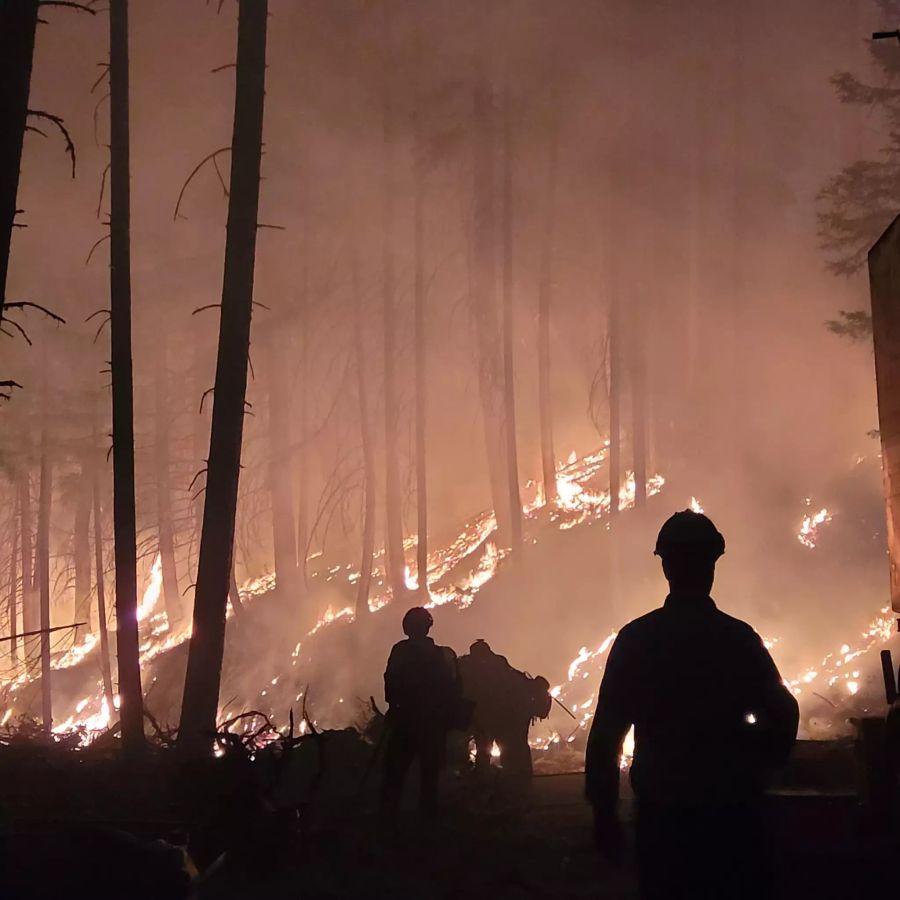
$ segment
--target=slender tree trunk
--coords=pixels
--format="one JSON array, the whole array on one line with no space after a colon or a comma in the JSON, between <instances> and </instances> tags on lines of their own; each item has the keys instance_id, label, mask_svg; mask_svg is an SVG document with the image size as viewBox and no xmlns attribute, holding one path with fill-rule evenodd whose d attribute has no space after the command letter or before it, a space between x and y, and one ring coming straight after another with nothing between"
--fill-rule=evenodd
<instances>
[{"instance_id":1,"label":"slender tree trunk","mask_svg":"<svg viewBox=\"0 0 900 900\"><path fill-rule=\"evenodd\" d=\"M137 612L137 594L132 351L131 336L129 85L128 0L110 0L109 14L110 26L110 258L113 458L113 488L118 675L123 748L126 754L140 753L144 745L143 716Z\"/></svg>"},{"instance_id":2,"label":"slender tree trunk","mask_svg":"<svg viewBox=\"0 0 900 900\"><path fill-rule=\"evenodd\" d=\"M504 98L504 171L503 194L503 375L506 466L509 496L511 531L511 549L515 552L521 549L523 535L522 508L519 480L517 441L517 424L515 392L513 274L513 154L510 92L507 85Z\"/></svg>"},{"instance_id":3,"label":"slender tree trunk","mask_svg":"<svg viewBox=\"0 0 900 900\"><path fill-rule=\"evenodd\" d=\"M621 448L620 439L621 427L620 423L621 407L621 359L620 306L617 286L614 280L609 313L609 406L610 428L609 466L610 518L611 525L617 519L619 510L619 490L621 482Z\"/></svg>"},{"instance_id":4,"label":"slender tree trunk","mask_svg":"<svg viewBox=\"0 0 900 900\"><path fill-rule=\"evenodd\" d=\"M40 602L40 639L42 722L45 730L50 731L52 724L51 673L50 596L50 582L49 549L52 488L52 466L48 456L46 425L41 432L40 459L40 483L38 516L37 561Z\"/></svg>"},{"instance_id":5,"label":"slender tree trunk","mask_svg":"<svg viewBox=\"0 0 900 900\"><path fill-rule=\"evenodd\" d=\"M550 324L553 285L552 278L552 269L554 234L554 214L557 174L558 144L558 117L554 97L549 139L549 152L544 217L544 230L541 255L538 314L538 378L542 473L545 498L550 509L557 499L556 469L553 428L551 377Z\"/></svg>"},{"instance_id":6,"label":"slender tree trunk","mask_svg":"<svg viewBox=\"0 0 900 900\"><path fill-rule=\"evenodd\" d=\"M183 608L178 581L175 544L175 532L171 501L169 397L167 347L166 336L162 332L159 342L160 357L157 361L154 378L155 384L155 472L158 539L162 576L162 591L169 628L174 629L183 617Z\"/></svg>"},{"instance_id":7,"label":"slender tree trunk","mask_svg":"<svg viewBox=\"0 0 900 900\"><path fill-rule=\"evenodd\" d=\"M308 361L309 331L307 267L305 243L307 239L305 225L304 236L302 287L299 314L299 367L300 373L297 412L297 427L296 431L298 449L296 454L297 476L297 560L299 576L299 587L305 591L307 587L307 556L309 536L309 453L307 444L309 371Z\"/></svg>"},{"instance_id":8,"label":"slender tree trunk","mask_svg":"<svg viewBox=\"0 0 900 900\"><path fill-rule=\"evenodd\" d=\"M235 104L223 289L207 481L194 612L179 733L179 751L183 758L205 757L212 750L224 647L226 607L233 567L233 555L249 349L258 211L266 62L267 0L239 0Z\"/></svg>"},{"instance_id":9,"label":"slender tree trunk","mask_svg":"<svg viewBox=\"0 0 900 900\"><path fill-rule=\"evenodd\" d=\"M415 268L414 282L415 320L415 377L416 387L415 432L417 519L417 577L419 593L427 597L428 543L428 523L426 433L427 375L426 359L427 325L424 247L425 153L421 131L421 121L422 113L421 99L417 94L417 107L415 116L414 205L414 246Z\"/></svg>"},{"instance_id":10,"label":"slender tree trunk","mask_svg":"<svg viewBox=\"0 0 900 900\"><path fill-rule=\"evenodd\" d=\"M29 97L39 4L37 0L4 0L0 5L0 312L5 302L10 248L16 210L16 204Z\"/></svg>"},{"instance_id":11,"label":"slender tree trunk","mask_svg":"<svg viewBox=\"0 0 900 900\"><path fill-rule=\"evenodd\" d=\"M10 558L10 585L7 604L10 638L9 646L10 650L10 661L13 666L18 664L17 611L18 581L18 544L19 530L17 520L19 513L19 499L17 495L14 507L12 522L12 544Z\"/></svg>"},{"instance_id":12,"label":"slender tree trunk","mask_svg":"<svg viewBox=\"0 0 900 900\"><path fill-rule=\"evenodd\" d=\"M82 458L78 480L76 507L73 528L73 547L75 578L75 597L74 622L85 622L85 625L76 627L75 638L76 643L91 632L91 603L92 597L91 580L90 538L91 487L90 462Z\"/></svg>"},{"instance_id":13,"label":"slender tree trunk","mask_svg":"<svg viewBox=\"0 0 900 900\"><path fill-rule=\"evenodd\" d=\"M383 91L383 170L382 177L383 297L384 408L385 450L385 555L388 580L394 599L406 596L405 570L398 443L399 414L396 377L397 337L395 282L394 216L393 207L394 188L393 171L393 122L390 56L391 43L389 9L390 0L384 0L385 65Z\"/></svg>"},{"instance_id":14,"label":"slender tree trunk","mask_svg":"<svg viewBox=\"0 0 900 900\"><path fill-rule=\"evenodd\" d=\"M635 479L635 505L639 508L646 506L647 494L647 423L646 368L641 302L635 298L630 305L629 326L630 335L629 348L631 379L633 468Z\"/></svg>"},{"instance_id":15,"label":"slender tree trunk","mask_svg":"<svg viewBox=\"0 0 900 900\"><path fill-rule=\"evenodd\" d=\"M366 372L366 359L363 341L363 313L361 296L358 281L358 267L354 260L353 283L355 305L354 346L360 431L363 455L364 473L364 509L360 569L356 598L356 620L360 621L369 611L368 603L371 586L376 525L376 473L374 440L369 412Z\"/></svg>"},{"instance_id":16,"label":"slender tree trunk","mask_svg":"<svg viewBox=\"0 0 900 900\"><path fill-rule=\"evenodd\" d=\"M111 715L113 710L113 693L111 671L111 659L109 642L105 587L105 580L100 489L97 466L93 474L93 509L94 545L98 619L100 642L100 661L104 695Z\"/></svg>"},{"instance_id":17,"label":"slender tree trunk","mask_svg":"<svg viewBox=\"0 0 900 900\"><path fill-rule=\"evenodd\" d=\"M476 79L474 95L474 207L472 240L473 288L470 298L471 313L475 330L479 388L485 435L486 452L493 503L498 525L498 540L509 547L511 541L511 517L509 499L509 483L505 473L506 444L503 423L503 369L502 346L497 320L496 233L494 142L495 138L493 87L482 72Z\"/></svg>"},{"instance_id":18,"label":"slender tree trunk","mask_svg":"<svg viewBox=\"0 0 900 900\"><path fill-rule=\"evenodd\" d=\"M19 501L21 532L23 616L22 616L23 632L33 632L39 628L39 615L35 593L34 572L35 567L31 503L30 479L28 474L24 473L19 482ZM23 637L23 650L28 670L32 671L37 662L39 654L39 637Z\"/></svg>"},{"instance_id":19,"label":"slender tree trunk","mask_svg":"<svg viewBox=\"0 0 900 900\"><path fill-rule=\"evenodd\" d=\"M270 369L268 380L268 417L269 437L268 460L268 478L271 503L272 526L275 572L279 593L293 604L298 603L297 578L297 543L294 522L293 499L293 474L290 464L291 432L289 408L284 375L281 336L277 333L272 336L272 348L269 361Z\"/></svg>"}]
</instances>

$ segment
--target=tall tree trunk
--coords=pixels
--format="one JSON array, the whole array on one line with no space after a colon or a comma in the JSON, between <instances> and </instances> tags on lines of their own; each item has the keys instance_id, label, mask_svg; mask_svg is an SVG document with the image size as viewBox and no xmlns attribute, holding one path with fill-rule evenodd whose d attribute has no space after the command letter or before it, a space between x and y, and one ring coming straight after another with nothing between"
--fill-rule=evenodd
<instances>
[{"instance_id":1,"label":"tall tree trunk","mask_svg":"<svg viewBox=\"0 0 900 900\"><path fill-rule=\"evenodd\" d=\"M470 296L470 309L475 331L479 390L484 428L486 452L493 503L498 525L498 541L509 546L511 533L509 494L509 483L505 473L505 459L506 447L503 424L503 370L502 349L497 320L495 178L494 149L495 137L493 87L483 71L476 77L474 93L474 159L472 256L474 289Z\"/></svg>"},{"instance_id":2,"label":"tall tree trunk","mask_svg":"<svg viewBox=\"0 0 900 900\"><path fill-rule=\"evenodd\" d=\"M113 459L113 488L118 675L123 748L126 754L140 753L144 745L143 716L137 612L137 579L135 505L132 347L131 340L129 86L128 0L110 0L109 14L110 26L110 259Z\"/></svg>"},{"instance_id":3,"label":"tall tree trunk","mask_svg":"<svg viewBox=\"0 0 900 900\"><path fill-rule=\"evenodd\" d=\"M423 597L427 597L428 543L428 525L426 427L427 377L426 359L427 323L424 247L425 150L422 138L421 118L423 113L421 97L417 94L417 108L415 114L414 177L414 246L415 268L414 282L415 326L415 381L416 387L415 434L417 520L417 572L418 590Z\"/></svg>"},{"instance_id":4,"label":"tall tree trunk","mask_svg":"<svg viewBox=\"0 0 900 900\"><path fill-rule=\"evenodd\" d=\"M12 544L10 558L10 586L8 596L7 606L9 625L9 635L11 639L9 643L10 653L10 661L13 666L18 664L17 611L18 581L18 544L19 530L17 520L19 513L19 500L17 496L14 506L12 522Z\"/></svg>"},{"instance_id":5,"label":"tall tree trunk","mask_svg":"<svg viewBox=\"0 0 900 900\"><path fill-rule=\"evenodd\" d=\"M309 370L308 359L309 337L307 249L305 245L307 240L306 228L304 225L302 272L302 289L299 312L299 382L296 437L297 441L296 463L297 469L297 541L298 587L305 591L307 587L307 562L309 535L309 451L307 442L308 422L308 376Z\"/></svg>"},{"instance_id":6,"label":"tall tree trunk","mask_svg":"<svg viewBox=\"0 0 900 900\"><path fill-rule=\"evenodd\" d=\"M174 630L184 615L178 581L175 545L175 532L171 500L170 451L170 421L167 346L165 333L160 335L159 358L156 363L155 376L155 474L158 540L162 574L162 591L169 628Z\"/></svg>"},{"instance_id":7,"label":"tall tree trunk","mask_svg":"<svg viewBox=\"0 0 900 900\"><path fill-rule=\"evenodd\" d=\"M267 0L239 0L235 104L223 288L209 457L197 583L179 735L179 751L183 758L205 757L212 750L224 647L226 607L232 570L249 349L258 212L266 63Z\"/></svg>"},{"instance_id":8,"label":"tall tree trunk","mask_svg":"<svg viewBox=\"0 0 900 900\"><path fill-rule=\"evenodd\" d=\"M19 502L21 533L23 614L22 618L23 632L35 632L39 626L39 614L34 579L35 566L31 503L30 477L26 471L19 480ZM36 664L39 656L39 638L34 636L23 638L23 650L28 670L32 671Z\"/></svg>"},{"instance_id":9,"label":"tall tree trunk","mask_svg":"<svg viewBox=\"0 0 900 900\"><path fill-rule=\"evenodd\" d=\"M515 387L514 346L513 269L513 154L510 92L507 85L504 97L504 167L503 202L503 376L506 467L509 497L511 532L511 549L515 552L521 548L523 536L522 509L519 481Z\"/></svg>"},{"instance_id":10,"label":"tall tree trunk","mask_svg":"<svg viewBox=\"0 0 900 900\"><path fill-rule=\"evenodd\" d=\"M554 97L549 137L549 151L544 216L544 229L541 252L538 316L538 383L542 473L545 498L550 509L557 499L556 469L553 430L551 377L550 326L552 295L552 269L554 234L554 211L556 191L558 148L558 116Z\"/></svg>"},{"instance_id":11,"label":"tall tree trunk","mask_svg":"<svg viewBox=\"0 0 900 900\"><path fill-rule=\"evenodd\" d=\"M391 40L389 6L391 0L384 0L384 41L385 55L383 93L382 203L383 299L384 418L385 444L385 556L388 580L394 599L406 596L405 570L398 443L399 415L396 377L397 337L395 282L394 213L393 149L394 150L391 72Z\"/></svg>"},{"instance_id":12,"label":"tall tree trunk","mask_svg":"<svg viewBox=\"0 0 900 900\"><path fill-rule=\"evenodd\" d=\"M76 506L73 528L73 547L75 578L75 598L74 621L86 623L75 628L75 642L79 641L87 634L91 633L91 602L92 598L90 544L91 478L91 463L82 458L78 479Z\"/></svg>"},{"instance_id":13,"label":"tall tree trunk","mask_svg":"<svg viewBox=\"0 0 900 900\"><path fill-rule=\"evenodd\" d=\"M10 248L16 210L16 204L29 97L39 4L37 0L4 0L0 5L0 312L5 302Z\"/></svg>"},{"instance_id":14,"label":"tall tree trunk","mask_svg":"<svg viewBox=\"0 0 900 900\"><path fill-rule=\"evenodd\" d=\"M49 549L52 488L52 467L48 454L46 426L42 426L40 447L40 480L37 541L37 562L40 602L40 627L41 693L42 722L45 730L50 731L52 724L51 672L50 597L50 582Z\"/></svg>"},{"instance_id":15,"label":"tall tree trunk","mask_svg":"<svg viewBox=\"0 0 900 900\"><path fill-rule=\"evenodd\" d=\"M100 487L97 465L93 473L93 509L94 543L98 620L100 639L100 661L104 695L111 715L113 710L113 695L111 671L111 660L109 642L105 587L105 576L103 546Z\"/></svg>"},{"instance_id":16,"label":"tall tree trunk","mask_svg":"<svg viewBox=\"0 0 900 900\"><path fill-rule=\"evenodd\" d=\"M364 475L364 509L360 569L360 576L357 584L356 603L356 621L369 612L368 602L371 586L376 525L376 474L374 441L369 411L366 371L366 358L363 342L363 310L358 278L358 266L354 259L353 274L353 284L355 307L354 334L354 346L360 431L363 455Z\"/></svg>"},{"instance_id":17,"label":"tall tree trunk","mask_svg":"<svg viewBox=\"0 0 900 900\"><path fill-rule=\"evenodd\" d=\"M620 322L620 305L616 281L613 277L612 292L610 302L608 332L609 336L609 415L610 422L609 473L610 507L610 524L614 523L618 517L619 507L619 490L621 482L621 445L620 440L621 428L620 424L621 406L621 345Z\"/></svg>"},{"instance_id":18,"label":"tall tree trunk","mask_svg":"<svg viewBox=\"0 0 900 900\"><path fill-rule=\"evenodd\" d=\"M297 576L297 543L294 522L293 499L293 473L290 465L291 445L291 424L283 363L284 359L281 335L277 333L280 326L276 325L276 332L273 336L269 362L268 391L268 417L269 437L268 460L268 480L270 493L275 573L279 593L292 604L298 603Z\"/></svg>"},{"instance_id":19,"label":"tall tree trunk","mask_svg":"<svg viewBox=\"0 0 900 900\"><path fill-rule=\"evenodd\" d=\"M646 506L647 496L647 412L645 340L643 330L642 301L634 297L630 305L629 326L630 338L628 342L629 346L632 408L632 434L633 468L635 480L635 505L639 508Z\"/></svg>"}]
</instances>

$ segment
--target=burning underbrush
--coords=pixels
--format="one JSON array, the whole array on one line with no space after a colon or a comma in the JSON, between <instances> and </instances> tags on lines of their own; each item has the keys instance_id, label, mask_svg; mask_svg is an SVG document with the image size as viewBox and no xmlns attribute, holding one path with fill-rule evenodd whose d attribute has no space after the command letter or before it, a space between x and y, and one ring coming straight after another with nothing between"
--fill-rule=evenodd
<instances>
[{"instance_id":1,"label":"burning underbrush","mask_svg":"<svg viewBox=\"0 0 900 900\"><path fill-rule=\"evenodd\" d=\"M490 510L473 518L453 541L429 554L428 601L435 618L434 638L463 654L475 638L485 638L516 667L549 678L557 701L550 718L532 730L532 743L542 767L577 768L607 654L622 623L659 603L665 588L648 548L661 520L677 507L701 509L704 501L655 475L647 483L647 506L634 510L635 482L629 473L617 497L622 514L614 531L609 529L610 496L602 487L606 477L606 448L578 460L573 456L558 471L558 499L550 508L532 484L525 508L527 541L515 565L496 541L496 519ZM220 702L220 720L239 735L253 735L253 747L328 729L338 730L366 721L371 714L369 696L380 698L383 665L406 607L422 602L409 575L410 596L393 599L384 584L383 555L377 558L369 613L357 619L352 604L357 573L352 565L335 564L321 570L304 598L284 596L269 574L243 585L244 616L229 619ZM840 555L827 550L828 535L839 530L842 514L805 501L779 529L773 527L764 552L741 538L741 524L724 504L714 516L734 546L725 558L717 591L725 609L750 620L764 637L802 708L804 737L839 737L848 731L850 717L883 712L884 698L877 650L889 645L896 626L888 609L871 616L876 593ZM157 604L160 590L158 565L153 568L141 606L142 662L147 707L154 717L148 731L168 734L177 719L188 649L188 631L171 631ZM116 699L103 696L96 644L92 637L54 661L54 708L61 713L53 732L68 745L87 745L116 721ZM0 689L3 726L12 727L40 695L39 678L23 672ZM844 590L849 602L832 613L822 599L839 597ZM765 570L757 564L760 551L766 554Z\"/></svg>"}]
</instances>

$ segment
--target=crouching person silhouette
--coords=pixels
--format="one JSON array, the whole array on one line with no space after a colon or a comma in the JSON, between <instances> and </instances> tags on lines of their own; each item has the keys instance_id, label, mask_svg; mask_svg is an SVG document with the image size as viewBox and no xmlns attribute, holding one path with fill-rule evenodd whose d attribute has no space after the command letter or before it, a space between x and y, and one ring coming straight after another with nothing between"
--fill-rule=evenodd
<instances>
[{"instance_id":1,"label":"crouching person silhouette","mask_svg":"<svg viewBox=\"0 0 900 900\"><path fill-rule=\"evenodd\" d=\"M621 860L623 841L617 812L620 753L625 734L634 725L635 747L631 778L637 804L636 855L642 897L646 900L736 900L771 896L772 874L762 816L763 793L773 771L785 762L796 737L799 709L759 636L749 625L718 610L710 595L717 561L725 551L724 539L707 516L687 510L674 514L661 528L656 547L670 591L662 607L624 626L613 645L603 677L586 754L586 796L593 806L598 847L608 857Z\"/></svg>"}]
</instances>

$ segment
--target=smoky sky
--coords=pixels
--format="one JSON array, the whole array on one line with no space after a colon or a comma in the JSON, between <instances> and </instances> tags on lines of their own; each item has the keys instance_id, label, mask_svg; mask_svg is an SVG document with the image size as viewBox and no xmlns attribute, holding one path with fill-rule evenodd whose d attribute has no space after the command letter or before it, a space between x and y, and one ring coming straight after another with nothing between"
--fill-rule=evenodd
<instances>
[{"instance_id":1,"label":"smoky sky","mask_svg":"<svg viewBox=\"0 0 900 900\"><path fill-rule=\"evenodd\" d=\"M827 272L816 239L815 196L825 179L847 162L876 151L883 137L877 116L841 106L827 81L836 70L867 72L865 37L884 23L873 3L842 0L640 2L391 2L387 28L381 3L271 0L260 219L273 227L259 233L250 395L254 408L246 424L242 506L245 523L264 507L257 471L265 454L265 379L284 377L310 404L309 470L314 492L322 489L336 454L357 441L347 373L354 291L363 297L369 377L377 394L380 376L379 310L384 82L390 82L400 312L401 446L408 461L412 438L412 137L417 98L427 146L425 220L429 316L429 500L436 535L451 534L460 518L488 505L475 358L465 299L468 284L466 222L471 215L471 80L477 59L484 59L498 104L506 96L512 110L516 383L522 479L539 477L535 329L541 249L552 242L552 375L557 456L588 451L605 436L608 413L603 402L589 415L588 391L600 365L611 293L640 311L639 329L648 358L653 470L670 464L672 421L690 422L697 448L696 488L723 474L755 491L807 496L858 455L878 452L866 431L877 426L869 348L844 345L823 326L839 310L867 306L865 277L838 279ZM230 143L236 6L179 0L131 0L132 247L139 482L152 467L153 382L160 366L173 378L168 410L180 455L174 488L185 496L197 466L199 398L213 380L216 310L221 288L226 197L210 163L193 177L172 219L181 186L203 157ZM46 402L70 412L103 400L106 332L92 344L97 322L84 319L107 304L107 248L86 255L104 232L108 197L99 198L107 156L105 83L90 91L107 57L105 18L51 8L38 34L30 106L63 115L78 148L74 182L57 136L27 135L19 197L27 226L14 236L9 296L46 303L68 319L66 328L32 325L33 349L7 343L7 373L26 385L7 418L24 435L37 409L41 371L50 383ZM284 330L292 335L283 371L272 372L271 341ZM550 209L546 189L550 139L556 127L558 178ZM305 364L299 365L299 297L305 297ZM354 512L342 532L336 519L334 541L351 540ZM84 425L60 424L60 443ZM152 508L139 495L139 517L152 518Z\"/></svg>"}]
</instances>

